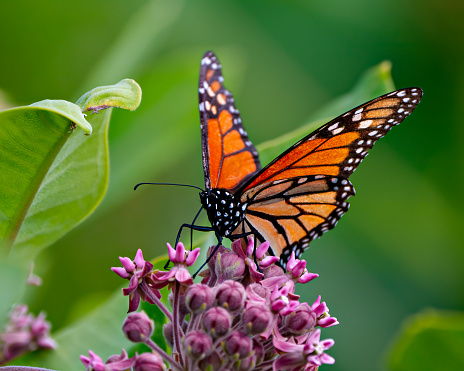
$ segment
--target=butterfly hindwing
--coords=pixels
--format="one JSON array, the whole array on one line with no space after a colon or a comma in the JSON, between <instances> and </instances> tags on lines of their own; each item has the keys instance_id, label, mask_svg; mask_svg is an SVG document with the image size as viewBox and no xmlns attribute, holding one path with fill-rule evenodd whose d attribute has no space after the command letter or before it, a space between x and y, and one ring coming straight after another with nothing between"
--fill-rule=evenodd
<instances>
[{"instance_id":1,"label":"butterfly hindwing","mask_svg":"<svg viewBox=\"0 0 464 371\"><path fill-rule=\"evenodd\" d=\"M234 234L256 230L261 241L268 240L275 255L280 256L282 262L286 262L293 250L298 256L308 247L309 242L335 226L340 217L348 210L347 198L354 194L354 189L348 179L372 146L394 126L399 124L418 104L422 95L422 90L418 88L408 88L389 93L364 104L336 118L301 140L265 167L237 192L241 197L241 202L247 205L244 221Z\"/></svg>"},{"instance_id":2,"label":"butterfly hindwing","mask_svg":"<svg viewBox=\"0 0 464 371\"><path fill-rule=\"evenodd\" d=\"M248 138L242 124L239 112L235 106L232 94L224 88L221 66L213 52L207 52L202 59L199 84L199 104L201 123L203 161L206 189L223 188L233 193L255 174L261 168L256 149Z\"/></svg>"},{"instance_id":3,"label":"butterfly hindwing","mask_svg":"<svg viewBox=\"0 0 464 371\"><path fill-rule=\"evenodd\" d=\"M354 193L354 189L349 181L343 178L324 175L312 175L312 176L267 182L248 190L242 195L241 202L247 204L246 215L242 227L245 232L252 230L245 228L244 223L250 223L254 230L258 231L258 238L262 241L269 241L272 250L275 255L280 256L283 261L287 260L294 249L298 257L308 245L310 241L316 239L326 231L335 227L339 219L348 210L349 204L345 201ZM242 232L241 228L235 233Z\"/></svg>"}]
</instances>

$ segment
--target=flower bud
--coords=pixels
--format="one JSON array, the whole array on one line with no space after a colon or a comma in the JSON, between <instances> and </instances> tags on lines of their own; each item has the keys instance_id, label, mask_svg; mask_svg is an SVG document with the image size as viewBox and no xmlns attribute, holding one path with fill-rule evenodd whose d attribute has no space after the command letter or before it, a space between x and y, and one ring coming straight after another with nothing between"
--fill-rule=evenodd
<instances>
[{"instance_id":1,"label":"flower bud","mask_svg":"<svg viewBox=\"0 0 464 371\"><path fill-rule=\"evenodd\" d=\"M219 355L216 351L213 351L212 353L201 360L199 361L198 366L201 371L220 371L223 363L220 356Z\"/></svg>"},{"instance_id":2,"label":"flower bud","mask_svg":"<svg viewBox=\"0 0 464 371\"><path fill-rule=\"evenodd\" d=\"M173 348L173 326L172 322L169 322L163 326L163 334L167 344L170 348Z\"/></svg>"},{"instance_id":3,"label":"flower bud","mask_svg":"<svg viewBox=\"0 0 464 371\"><path fill-rule=\"evenodd\" d=\"M135 363L133 367L134 371L162 371L167 369L162 359L158 354L154 353L143 353L136 357Z\"/></svg>"},{"instance_id":4,"label":"flower bud","mask_svg":"<svg viewBox=\"0 0 464 371\"><path fill-rule=\"evenodd\" d=\"M213 307L208 310L205 314L203 318L203 324L205 331L213 336L213 338L217 338L226 335L230 329L231 325L231 319L230 315L227 310L221 307Z\"/></svg>"},{"instance_id":5,"label":"flower bud","mask_svg":"<svg viewBox=\"0 0 464 371\"><path fill-rule=\"evenodd\" d=\"M139 312L133 312L128 315L125 320L122 328L124 333L129 340L133 342L142 342L146 339L151 337L154 329L154 322L148 317L144 311Z\"/></svg>"},{"instance_id":6,"label":"flower bud","mask_svg":"<svg viewBox=\"0 0 464 371\"><path fill-rule=\"evenodd\" d=\"M267 306L261 303L254 303L252 302L244 311L242 315L242 322L245 328L250 334L255 335L260 334L267 330L270 325L272 321L274 316Z\"/></svg>"},{"instance_id":7,"label":"flower bud","mask_svg":"<svg viewBox=\"0 0 464 371\"><path fill-rule=\"evenodd\" d=\"M186 307L191 313L198 314L203 312L213 304L214 298L213 289L203 284L197 284L190 286L186 294L185 300Z\"/></svg>"},{"instance_id":8,"label":"flower bud","mask_svg":"<svg viewBox=\"0 0 464 371\"><path fill-rule=\"evenodd\" d=\"M218 282L222 282L226 280L237 279L243 276L245 272L246 265L244 260L239 256L235 253L231 252L226 252L221 254L216 262L217 263L215 267L217 278L218 276Z\"/></svg>"},{"instance_id":9,"label":"flower bud","mask_svg":"<svg viewBox=\"0 0 464 371\"><path fill-rule=\"evenodd\" d=\"M243 285L238 282L230 280L226 280L216 289L216 297L218 305L223 306L231 312L233 312L242 308L246 297L246 293Z\"/></svg>"},{"instance_id":10,"label":"flower bud","mask_svg":"<svg viewBox=\"0 0 464 371\"><path fill-rule=\"evenodd\" d=\"M214 254L208 262L207 264L209 268L210 268L212 272L215 272L215 269L217 258L226 252L227 252L231 251L222 245L220 245L217 249ZM208 249L207 256L211 256L212 252L217 248L213 245Z\"/></svg>"},{"instance_id":11,"label":"flower bud","mask_svg":"<svg viewBox=\"0 0 464 371\"><path fill-rule=\"evenodd\" d=\"M301 335L308 332L315 327L316 323L316 315L312 309L305 303L298 306L295 311L291 313L283 318L284 324L284 328L294 335Z\"/></svg>"},{"instance_id":12,"label":"flower bud","mask_svg":"<svg viewBox=\"0 0 464 371\"><path fill-rule=\"evenodd\" d=\"M234 331L223 343L223 348L227 355L234 359L242 359L246 358L250 356L252 351L252 341L250 337L242 332L238 331Z\"/></svg>"},{"instance_id":13,"label":"flower bud","mask_svg":"<svg viewBox=\"0 0 464 371\"><path fill-rule=\"evenodd\" d=\"M105 364L113 364L123 362L129 359L127 352L125 349L122 349L122 353L120 355L116 354L117 355L112 355L109 357L108 358Z\"/></svg>"},{"instance_id":14,"label":"flower bud","mask_svg":"<svg viewBox=\"0 0 464 371\"><path fill-rule=\"evenodd\" d=\"M248 357L241 359L237 360L234 365L234 370L241 371L245 371L254 370L254 369L256 365L256 356L253 354Z\"/></svg>"},{"instance_id":15,"label":"flower bud","mask_svg":"<svg viewBox=\"0 0 464 371\"><path fill-rule=\"evenodd\" d=\"M186 335L183 340L183 345L185 350L189 357L195 360L200 360L210 353L212 349L212 341L210 337L202 331L195 331Z\"/></svg>"}]
</instances>

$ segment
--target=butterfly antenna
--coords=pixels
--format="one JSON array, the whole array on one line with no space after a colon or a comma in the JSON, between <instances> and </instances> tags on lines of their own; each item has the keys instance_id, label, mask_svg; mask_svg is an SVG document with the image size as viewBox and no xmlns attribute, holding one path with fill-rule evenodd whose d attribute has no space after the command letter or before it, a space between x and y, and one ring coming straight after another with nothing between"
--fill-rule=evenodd
<instances>
[{"instance_id":1,"label":"butterfly antenna","mask_svg":"<svg viewBox=\"0 0 464 371\"><path fill-rule=\"evenodd\" d=\"M134 188L135 191L139 186L144 185L165 185L178 186L189 187L198 189L203 192L205 191L201 188L193 185L182 184L168 183L138 183Z\"/></svg>"}]
</instances>

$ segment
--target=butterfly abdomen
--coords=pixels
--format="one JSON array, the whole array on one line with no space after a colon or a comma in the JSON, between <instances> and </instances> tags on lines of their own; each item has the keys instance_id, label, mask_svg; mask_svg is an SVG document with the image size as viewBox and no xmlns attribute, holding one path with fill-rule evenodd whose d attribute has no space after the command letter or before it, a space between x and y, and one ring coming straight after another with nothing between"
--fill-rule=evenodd
<instances>
[{"instance_id":1,"label":"butterfly abdomen","mask_svg":"<svg viewBox=\"0 0 464 371\"><path fill-rule=\"evenodd\" d=\"M242 203L234 197L232 193L225 189L220 189L217 188L209 190L200 193L201 202L207 213L210 221L214 230L221 236L229 236L237 227L243 219L244 217L246 207L246 203Z\"/></svg>"}]
</instances>

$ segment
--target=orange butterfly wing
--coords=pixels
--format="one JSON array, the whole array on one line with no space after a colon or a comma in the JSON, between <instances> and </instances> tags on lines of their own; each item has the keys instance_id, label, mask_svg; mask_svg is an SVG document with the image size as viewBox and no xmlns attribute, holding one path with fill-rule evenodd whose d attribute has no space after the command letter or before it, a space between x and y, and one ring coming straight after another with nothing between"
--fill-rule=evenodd
<instances>
[{"instance_id":1,"label":"orange butterfly wing","mask_svg":"<svg viewBox=\"0 0 464 371\"><path fill-rule=\"evenodd\" d=\"M234 100L231 93L224 88L221 67L214 53L208 52L202 57L199 85L199 104L201 123L203 163L206 189L221 188L227 189L233 193L254 175L261 168L256 149L250 141L243 127L239 113L234 104Z\"/></svg>"},{"instance_id":2,"label":"orange butterfly wing","mask_svg":"<svg viewBox=\"0 0 464 371\"><path fill-rule=\"evenodd\" d=\"M247 204L245 220L233 234L238 234L255 230L260 240L270 240L272 251L285 262L293 250L299 255L308 247L309 242L335 226L339 219L348 209L347 198L355 193L348 179L378 139L384 136L393 126L397 125L414 110L422 97L422 90L417 87L399 90L380 97L351 110L328 123L298 142L264 168L237 191L241 196L241 202Z\"/></svg>"}]
</instances>

